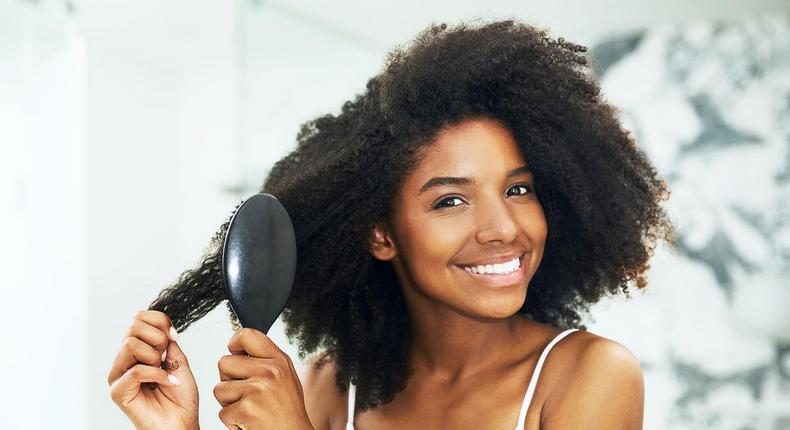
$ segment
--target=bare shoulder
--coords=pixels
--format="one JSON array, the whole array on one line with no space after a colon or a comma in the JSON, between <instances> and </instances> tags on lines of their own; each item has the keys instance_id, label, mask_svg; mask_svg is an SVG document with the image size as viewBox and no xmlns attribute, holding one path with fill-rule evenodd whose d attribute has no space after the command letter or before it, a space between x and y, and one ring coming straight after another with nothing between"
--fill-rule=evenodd
<instances>
[{"instance_id":1,"label":"bare shoulder","mask_svg":"<svg viewBox=\"0 0 790 430\"><path fill-rule=\"evenodd\" d=\"M316 430L328 430L333 427L332 423L336 418L337 410L345 410L345 395L339 391L335 381L335 376L337 369L336 364L330 356L320 355L308 361L299 371L300 378L304 393L306 409L311 422Z\"/></svg>"},{"instance_id":2,"label":"bare shoulder","mask_svg":"<svg viewBox=\"0 0 790 430\"><path fill-rule=\"evenodd\" d=\"M569 336L562 346L554 371L553 384L544 401L541 416L541 429L588 428L629 429L642 429L644 398L644 384L641 366L634 354L625 346L613 340L585 331L578 331ZM561 345L557 345L559 353Z\"/></svg>"}]
</instances>

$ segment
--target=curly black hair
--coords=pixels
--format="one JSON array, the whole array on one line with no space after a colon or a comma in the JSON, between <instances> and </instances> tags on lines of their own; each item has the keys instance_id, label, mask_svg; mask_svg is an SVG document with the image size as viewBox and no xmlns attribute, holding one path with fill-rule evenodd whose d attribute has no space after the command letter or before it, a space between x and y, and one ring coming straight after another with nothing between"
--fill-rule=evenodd
<instances>
[{"instance_id":1,"label":"curly black hair","mask_svg":"<svg viewBox=\"0 0 790 430\"><path fill-rule=\"evenodd\" d=\"M617 110L602 99L599 86L587 73L590 65L583 46L549 37L547 31L512 20L476 24L462 23L452 26L432 24L406 46L397 46L389 53L383 70L367 82L365 91L343 105L340 113L321 116L302 124L295 149L273 166L260 191L275 195L289 212L296 232L298 259L294 289L282 315L287 335L298 342L300 359L317 351L335 362L337 386L344 392L351 380L357 387L357 401L362 410L388 403L406 384L410 325L407 305L391 264L373 258L369 248L370 232L378 220L388 220L398 188L420 160L422 148L427 147L442 129L472 118L494 118L511 131L525 160L529 163L548 225L545 251L520 312L534 320L563 328L579 327L584 313L603 296L646 287L647 264L659 239L674 244L675 230L660 202L670 197L668 187L618 119ZM217 233L198 268L184 272L175 284L161 292L150 308L166 312L180 331L225 300L221 282L221 243L228 225L227 220Z\"/></svg>"}]
</instances>

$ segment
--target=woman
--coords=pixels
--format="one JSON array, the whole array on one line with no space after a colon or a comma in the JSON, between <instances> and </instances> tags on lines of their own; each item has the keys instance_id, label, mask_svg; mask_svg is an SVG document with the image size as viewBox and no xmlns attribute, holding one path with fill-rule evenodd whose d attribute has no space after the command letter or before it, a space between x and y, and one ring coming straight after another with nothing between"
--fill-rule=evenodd
<instances>
[{"instance_id":1,"label":"woman","mask_svg":"<svg viewBox=\"0 0 790 430\"><path fill-rule=\"evenodd\" d=\"M598 85L586 75L585 47L548 37L546 32L517 22L505 21L482 25L430 26L407 47L392 50L383 71L369 81L365 92L343 105L342 112L306 122L297 137L298 147L274 166L261 190L277 196L290 213L296 231L299 256L294 290L282 315L287 334L298 342L302 359L315 352L300 381L290 359L262 333L251 329L239 329L229 341L230 354L219 360L220 379L213 393L223 407L219 418L230 428L386 429L417 428L533 429L642 428L643 380L639 363L625 346L583 330L580 315L603 296L645 287L649 256L659 240L673 241L674 229L660 204L669 195L666 185L617 119L615 109L600 98ZM109 375L112 397L138 428L197 428L197 392L186 358L175 342L177 333L225 300L220 283L220 246L227 222L220 229L200 267L187 272L136 318Z\"/></svg>"}]
</instances>

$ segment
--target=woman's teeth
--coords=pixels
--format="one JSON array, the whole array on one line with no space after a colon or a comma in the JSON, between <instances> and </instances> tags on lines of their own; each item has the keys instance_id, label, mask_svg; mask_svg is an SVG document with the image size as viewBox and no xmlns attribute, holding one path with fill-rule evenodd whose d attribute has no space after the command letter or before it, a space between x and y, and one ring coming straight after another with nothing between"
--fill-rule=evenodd
<instances>
[{"instance_id":1,"label":"woman's teeth","mask_svg":"<svg viewBox=\"0 0 790 430\"><path fill-rule=\"evenodd\" d=\"M520 266L520 258L516 257L511 261L499 264L494 264L474 266L463 266L463 269L468 272L478 274L507 274L518 270Z\"/></svg>"}]
</instances>

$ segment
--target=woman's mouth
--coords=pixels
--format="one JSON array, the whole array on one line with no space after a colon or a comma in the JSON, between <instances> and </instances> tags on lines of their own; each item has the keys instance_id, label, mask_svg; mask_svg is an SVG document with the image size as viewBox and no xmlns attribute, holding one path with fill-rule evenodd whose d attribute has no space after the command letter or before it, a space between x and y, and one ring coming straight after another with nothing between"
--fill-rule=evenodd
<instances>
[{"instance_id":1,"label":"woman's mouth","mask_svg":"<svg viewBox=\"0 0 790 430\"><path fill-rule=\"evenodd\" d=\"M508 261L498 264L491 264L472 266L467 266L455 265L460 268L469 276L476 280L491 286L506 286L523 283L525 277L524 258L527 254L527 253Z\"/></svg>"}]
</instances>

